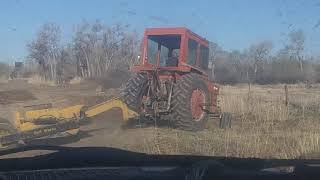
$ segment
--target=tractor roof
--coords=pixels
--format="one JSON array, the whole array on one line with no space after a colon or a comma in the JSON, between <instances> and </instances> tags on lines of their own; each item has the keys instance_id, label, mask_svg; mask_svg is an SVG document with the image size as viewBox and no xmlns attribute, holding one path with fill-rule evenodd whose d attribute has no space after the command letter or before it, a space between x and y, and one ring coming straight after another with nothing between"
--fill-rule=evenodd
<instances>
[{"instance_id":1,"label":"tractor roof","mask_svg":"<svg viewBox=\"0 0 320 180\"><path fill-rule=\"evenodd\" d=\"M206 43L206 44L210 43L206 39L193 32L187 28L185 27L174 27L172 28L148 28L145 30L145 34L148 35L172 35L181 34L181 35L185 34L189 34L198 38L202 41Z\"/></svg>"}]
</instances>

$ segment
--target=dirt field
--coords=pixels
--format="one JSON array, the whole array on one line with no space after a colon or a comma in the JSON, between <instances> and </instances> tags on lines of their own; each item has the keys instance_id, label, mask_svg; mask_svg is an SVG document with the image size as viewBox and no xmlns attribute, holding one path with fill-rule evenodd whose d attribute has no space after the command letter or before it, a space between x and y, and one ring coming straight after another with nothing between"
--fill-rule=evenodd
<instances>
[{"instance_id":1,"label":"dirt field","mask_svg":"<svg viewBox=\"0 0 320 180\"><path fill-rule=\"evenodd\" d=\"M206 130L196 133L170 129L166 123L152 122L153 123L132 122L124 124L119 110L115 110L99 115L89 124L82 126L78 136L60 138L48 140L38 140L32 143L71 146L102 146L115 147L135 151L159 154L188 154L247 157L278 158L320 157L320 123L320 88L316 86L307 90L303 85L289 85L289 105L285 106L283 85L263 86L252 86L249 92L247 84L237 86L225 86L221 87L220 103L223 111L232 112L235 117L232 129L224 130L218 128L218 123L210 121ZM27 105L35 104L52 103L54 107L61 107L76 104L82 102L90 106L103 101L117 95L118 91L115 87L101 87L98 83L90 82L59 87L24 83L9 82L0 85L0 118L12 119L10 112L21 109Z\"/></svg>"}]
</instances>

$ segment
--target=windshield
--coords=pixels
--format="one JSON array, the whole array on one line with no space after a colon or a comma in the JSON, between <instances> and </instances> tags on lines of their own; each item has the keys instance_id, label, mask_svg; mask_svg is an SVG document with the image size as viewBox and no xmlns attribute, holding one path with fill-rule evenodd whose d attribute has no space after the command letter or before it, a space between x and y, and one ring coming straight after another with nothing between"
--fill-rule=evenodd
<instances>
[{"instance_id":1,"label":"windshield","mask_svg":"<svg viewBox=\"0 0 320 180\"><path fill-rule=\"evenodd\" d=\"M320 1L287 0L253 1L182 1L171 1L87 0L75 1L2 0L0 6L0 146L5 149L18 144L25 146L38 145L51 145L77 147L110 147L153 154L198 155L233 157L281 158L286 159L311 158L320 159Z\"/></svg>"},{"instance_id":2,"label":"windshield","mask_svg":"<svg viewBox=\"0 0 320 180\"><path fill-rule=\"evenodd\" d=\"M159 62L160 66L177 66L180 49L181 37L180 35L150 35L146 38L148 38L148 47L147 58L148 62L154 65L156 65L158 52L160 57ZM176 62L171 62L174 61Z\"/></svg>"}]
</instances>

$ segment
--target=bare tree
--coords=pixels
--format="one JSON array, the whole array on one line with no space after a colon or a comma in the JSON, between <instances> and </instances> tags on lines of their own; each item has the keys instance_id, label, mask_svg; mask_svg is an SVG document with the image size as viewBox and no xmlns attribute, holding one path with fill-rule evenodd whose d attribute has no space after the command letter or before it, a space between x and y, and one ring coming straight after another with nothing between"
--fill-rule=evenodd
<instances>
[{"instance_id":1,"label":"bare tree","mask_svg":"<svg viewBox=\"0 0 320 180\"><path fill-rule=\"evenodd\" d=\"M59 60L57 64L57 80L58 84L65 82L73 77L77 75L77 71L76 60L73 53L72 48L69 46L67 46L63 48L62 47Z\"/></svg>"},{"instance_id":2,"label":"bare tree","mask_svg":"<svg viewBox=\"0 0 320 180\"><path fill-rule=\"evenodd\" d=\"M57 24L51 23L47 23L42 26L42 27L34 40L27 44L27 46L29 53L29 58L33 60L38 64L40 75L44 77L46 79L54 80L56 79L57 71L57 65L59 60L60 54L60 28Z\"/></svg>"},{"instance_id":3,"label":"bare tree","mask_svg":"<svg viewBox=\"0 0 320 180\"><path fill-rule=\"evenodd\" d=\"M299 62L300 71L302 72L303 70L303 54L305 43L305 37L304 33L301 29L299 30L294 31L289 34L290 42L290 43L287 47L287 48L289 52L291 57L297 59Z\"/></svg>"},{"instance_id":4,"label":"bare tree","mask_svg":"<svg viewBox=\"0 0 320 180\"><path fill-rule=\"evenodd\" d=\"M249 49L249 53L251 56L253 60L254 78L256 81L258 70L262 68L263 61L266 59L272 48L273 47L272 42L268 41L263 41L257 44L252 45Z\"/></svg>"},{"instance_id":5,"label":"bare tree","mask_svg":"<svg viewBox=\"0 0 320 180\"><path fill-rule=\"evenodd\" d=\"M215 74L214 70L215 68L214 65L214 61L216 60L217 54L220 52L218 51L222 51L221 47L219 47L217 43L213 42L209 42L209 69L211 70L210 74L212 75L210 77L213 81L214 77L214 72Z\"/></svg>"},{"instance_id":6,"label":"bare tree","mask_svg":"<svg viewBox=\"0 0 320 180\"><path fill-rule=\"evenodd\" d=\"M118 68L119 68L123 67L128 69L132 67L135 63L137 63L138 58L137 60L139 49L139 45L138 47L139 42L137 38L137 33L133 32L134 33L125 33L121 41L120 46L119 57L120 55L120 62Z\"/></svg>"},{"instance_id":7,"label":"bare tree","mask_svg":"<svg viewBox=\"0 0 320 180\"><path fill-rule=\"evenodd\" d=\"M91 33L90 24L86 22L83 22L83 23L77 26L77 28L74 39L73 40L73 49L75 52L75 56L76 54L78 68L80 69L82 78L83 77L87 77L92 75L91 58L92 51L92 47L94 44L93 36Z\"/></svg>"},{"instance_id":8,"label":"bare tree","mask_svg":"<svg viewBox=\"0 0 320 180\"><path fill-rule=\"evenodd\" d=\"M136 61L138 44L137 37L136 33L130 33L126 31L127 27L119 24L114 25L109 27L104 25L97 20L94 24L86 23L79 25L76 34L73 40L73 47L77 59L77 63L80 70L82 76L100 76L111 69L116 69L120 68L129 67Z\"/></svg>"}]
</instances>

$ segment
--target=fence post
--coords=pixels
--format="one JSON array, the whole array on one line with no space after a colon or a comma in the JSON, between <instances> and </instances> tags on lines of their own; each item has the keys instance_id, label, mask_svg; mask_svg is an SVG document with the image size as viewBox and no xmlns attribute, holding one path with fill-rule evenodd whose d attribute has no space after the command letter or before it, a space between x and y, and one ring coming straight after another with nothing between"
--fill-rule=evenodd
<instances>
[{"instance_id":1,"label":"fence post","mask_svg":"<svg viewBox=\"0 0 320 180\"><path fill-rule=\"evenodd\" d=\"M251 84L252 83L248 82L248 97L247 95L248 101L250 101L251 95Z\"/></svg>"},{"instance_id":2,"label":"fence post","mask_svg":"<svg viewBox=\"0 0 320 180\"><path fill-rule=\"evenodd\" d=\"M285 95L285 105L288 106L289 105L288 92L288 88L286 83L284 87Z\"/></svg>"}]
</instances>

